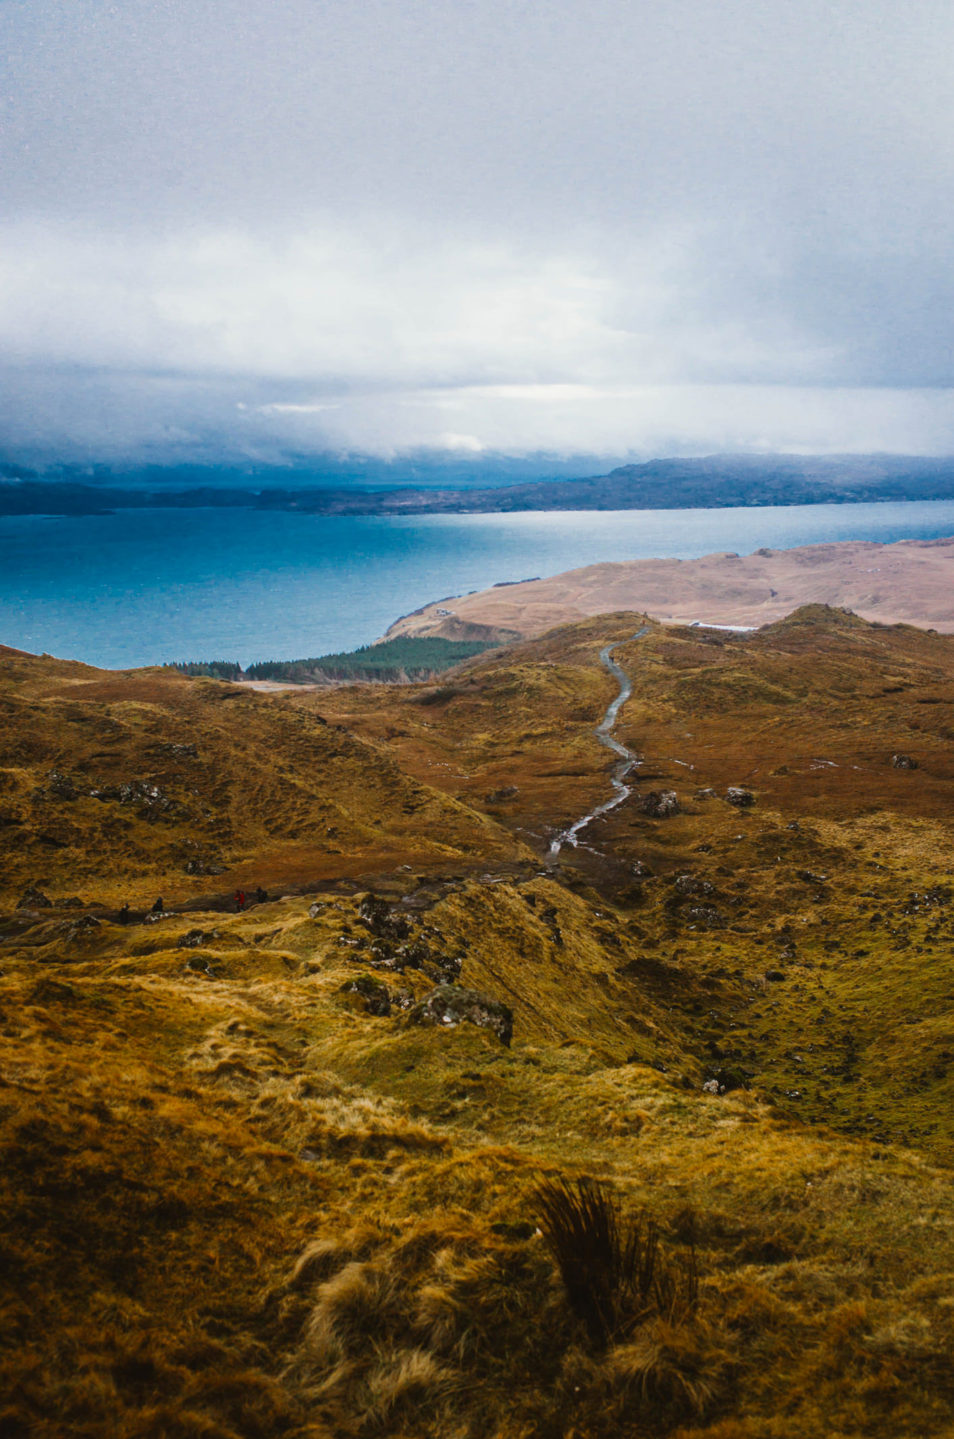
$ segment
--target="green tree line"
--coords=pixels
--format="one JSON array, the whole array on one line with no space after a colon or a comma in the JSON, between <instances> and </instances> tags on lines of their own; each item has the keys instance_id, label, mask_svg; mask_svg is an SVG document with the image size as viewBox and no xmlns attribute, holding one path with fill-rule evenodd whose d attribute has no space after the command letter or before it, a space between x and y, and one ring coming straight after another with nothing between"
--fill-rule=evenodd
<instances>
[{"instance_id":1,"label":"green tree line","mask_svg":"<svg viewBox=\"0 0 954 1439\"><path fill-rule=\"evenodd\" d=\"M484 641L457 641L440 638L401 637L351 651L295 660L264 661L251 664L243 671L238 663L224 660L175 662L170 667L183 673L230 680L248 679L300 683L329 681L357 681L396 682L426 679L494 646Z\"/></svg>"}]
</instances>

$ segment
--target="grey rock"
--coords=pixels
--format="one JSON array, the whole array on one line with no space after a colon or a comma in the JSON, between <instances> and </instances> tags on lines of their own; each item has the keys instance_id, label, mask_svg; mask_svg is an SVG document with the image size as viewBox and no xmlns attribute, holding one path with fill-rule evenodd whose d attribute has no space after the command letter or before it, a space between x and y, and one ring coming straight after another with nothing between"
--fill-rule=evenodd
<instances>
[{"instance_id":1,"label":"grey rock","mask_svg":"<svg viewBox=\"0 0 954 1439\"><path fill-rule=\"evenodd\" d=\"M212 876L224 873L227 868L223 865L211 860L193 858L188 861L184 867L185 873L196 876Z\"/></svg>"},{"instance_id":2,"label":"grey rock","mask_svg":"<svg viewBox=\"0 0 954 1439\"><path fill-rule=\"evenodd\" d=\"M505 1046L509 1046L513 1030L513 1013L509 1007L489 995L450 984L438 986L412 1007L408 1014L408 1023L447 1027L454 1027L467 1023L491 1030Z\"/></svg>"},{"instance_id":3,"label":"grey rock","mask_svg":"<svg viewBox=\"0 0 954 1439\"><path fill-rule=\"evenodd\" d=\"M32 910L52 907L52 901L34 885L30 885L23 893L16 906L17 910Z\"/></svg>"},{"instance_id":4,"label":"grey rock","mask_svg":"<svg viewBox=\"0 0 954 1439\"><path fill-rule=\"evenodd\" d=\"M92 789L88 792L91 797L103 802L113 801L123 805L137 804L139 816L148 819L154 819L163 816L172 816L181 812L181 806L162 792L158 786L147 780L132 780L116 786L106 786Z\"/></svg>"},{"instance_id":5,"label":"grey rock","mask_svg":"<svg viewBox=\"0 0 954 1439\"><path fill-rule=\"evenodd\" d=\"M755 795L749 790L745 788L737 786L732 786L727 789L725 797L727 802L737 807L742 808L751 807L755 802Z\"/></svg>"},{"instance_id":6,"label":"grey rock","mask_svg":"<svg viewBox=\"0 0 954 1439\"><path fill-rule=\"evenodd\" d=\"M176 947L181 949L190 948L197 948L212 943L219 938L218 930L206 931L199 929L193 929L176 941Z\"/></svg>"},{"instance_id":7,"label":"grey rock","mask_svg":"<svg viewBox=\"0 0 954 1439\"><path fill-rule=\"evenodd\" d=\"M891 764L894 768L905 770L914 770L918 768L918 761L906 753L897 753L892 756Z\"/></svg>"},{"instance_id":8,"label":"grey rock","mask_svg":"<svg viewBox=\"0 0 954 1439\"><path fill-rule=\"evenodd\" d=\"M672 883L676 893L683 896L704 896L711 895L714 891L714 885L704 878L686 873L677 876Z\"/></svg>"},{"instance_id":9,"label":"grey rock","mask_svg":"<svg viewBox=\"0 0 954 1439\"><path fill-rule=\"evenodd\" d=\"M410 935L410 927L407 920L402 915L393 913L386 901L379 896L369 893L362 899L359 909L360 920L373 935L380 938L395 940L405 940Z\"/></svg>"},{"instance_id":10,"label":"grey rock","mask_svg":"<svg viewBox=\"0 0 954 1439\"><path fill-rule=\"evenodd\" d=\"M341 986L339 993L357 997L365 1013L378 1017L385 1017L391 1013L391 998L387 987L381 980L369 975L360 975Z\"/></svg>"},{"instance_id":11,"label":"grey rock","mask_svg":"<svg viewBox=\"0 0 954 1439\"><path fill-rule=\"evenodd\" d=\"M697 905L689 908L685 917L694 924L703 926L708 929L723 929L726 924L726 919L715 907L706 905Z\"/></svg>"},{"instance_id":12,"label":"grey rock","mask_svg":"<svg viewBox=\"0 0 954 1439\"><path fill-rule=\"evenodd\" d=\"M101 921L93 915L85 915L73 921L67 921L60 925L57 932L67 941L77 941L86 939L91 937L93 933L101 927Z\"/></svg>"},{"instance_id":13,"label":"grey rock","mask_svg":"<svg viewBox=\"0 0 954 1439\"><path fill-rule=\"evenodd\" d=\"M636 806L644 814L653 818L663 818L672 816L680 813L681 809L676 792L672 790L657 791L653 790L637 797Z\"/></svg>"},{"instance_id":14,"label":"grey rock","mask_svg":"<svg viewBox=\"0 0 954 1439\"><path fill-rule=\"evenodd\" d=\"M68 801L72 801L78 798L80 792L70 778L53 769L48 776L47 792L56 797Z\"/></svg>"}]
</instances>

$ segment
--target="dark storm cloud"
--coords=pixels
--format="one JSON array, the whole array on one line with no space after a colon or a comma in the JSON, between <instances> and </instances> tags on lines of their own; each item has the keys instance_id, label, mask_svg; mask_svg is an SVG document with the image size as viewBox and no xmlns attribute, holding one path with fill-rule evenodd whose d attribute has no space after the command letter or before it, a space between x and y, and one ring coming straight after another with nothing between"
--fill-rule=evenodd
<instances>
[{"instance_id":1,"label":"dark storm cloud","mask_svg":"<svg viewBox=\"0 0 954 1439\"><path fill-rule=\"evenodd\" d=\"M948 71L954 16L947 5L867 3L572 3L252 0L5 3L0 24L8 65L3 104L0 343L13 385L0 414L11 442L85 446L206 445L212 435L233 447L334 444L629 448L736 446L952 449L951 348L954 128Z\"/></svg>"}]
</instances>

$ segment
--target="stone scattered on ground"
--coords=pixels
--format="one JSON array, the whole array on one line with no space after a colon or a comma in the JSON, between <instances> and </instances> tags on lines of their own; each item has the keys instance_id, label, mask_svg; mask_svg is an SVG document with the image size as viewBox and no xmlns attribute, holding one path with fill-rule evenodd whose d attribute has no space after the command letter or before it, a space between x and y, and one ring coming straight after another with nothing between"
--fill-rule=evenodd
<instances>
[{"instance_id":1,"label":"stone scattered on ground","mask_svg":"<svg viewBox=\"0 0 954 1439\"><path fill-rule=\"evenodd\" d=\"M360 975L342 985L339 992L347 996L353 996L357 1002L357 1006L370 1015L377 1017L387 1017L391 1012L391 997L387 987L381 980L369 975Z\"/></svg>"},{"instance_id":2,"label":"stone scattered on ground","mask_svg":"<svg viewBox=\"0 0 954 1439\"><path fill-rule=\"evenodd\" d=\"M465 1022L492 1031L504 1045L509 1046L513 1030L513 1013L509 1006L484 993L449 984L438 986L412 1007L408 1014L408 1022L443 1027L456 1027Z\"/></svg>"},{"instance_id":3,"label":"stone scattered on ground","mask_svg":"<svg viewBox=\"0 0 954 1439\"><path fill-rule=\"evenodd\" d=\"M676 792L672 790L658 791L654 790L639 796L636 801L636 807L644 814L652 818L666 818L680 813L680 806Z\"/></svg>"},{"instance_id":4,"label":"stone scattered on ground","mask_svg":"<svg viewBox=\"0 0 954 1439\"><path fill-rule=\"evenodd\" d=\"M732 786L727 789L725 797L727 802L737 807L743 808L752 806L755 802L755 796L751 791L743 787L737 786Z\"/></svg>"},{"instance_id":5,"label":"stone scattered on ground","mask_svg":"<svg viewBox=\"0 0 954 1439\"><path fill-rule=\"evenodd\" d=\"M189 931L176 942L176 948L197 948L212 943L219 938L218 930L206 931L197 928Z\"/></svg>"},{"instance_id":6,"label":"stone scattered on ground","mask_svg":"<svg viewBox=\"0 0 954 1439\"><path fill-rule=\"evenodd\" d=\"M30 885L22 894L16 906L17 910L33 910L41 908L52 908L52 901L35 885Z\"/></svg>"}]
</instances>

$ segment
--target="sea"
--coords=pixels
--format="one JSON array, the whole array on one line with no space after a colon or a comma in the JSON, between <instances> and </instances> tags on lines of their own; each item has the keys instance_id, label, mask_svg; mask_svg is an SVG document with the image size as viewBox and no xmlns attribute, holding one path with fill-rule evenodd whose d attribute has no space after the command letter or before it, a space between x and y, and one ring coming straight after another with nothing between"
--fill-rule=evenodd
<instances>
[{"instance_id":1,"label":"sea","mask_svg":"<svg viewBox=\"0 0 954 1439\"><path fill-rule=\"evenodd\" d=\"M125 511L86 517L0 516L0 643L114 669L177 661L224 659L241 663L317 656L375 642L395 619L429 602L506 582L551 574L598 562L657 557L691 558L718 551L750 552L760 547L785 548L829 541L923 539L954 535L954 500L781 507L380 517L330 517L223 509Z\"/></svg>"}]
</instances>

